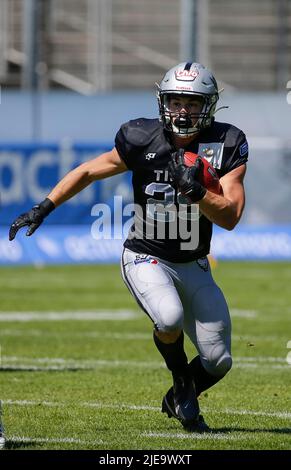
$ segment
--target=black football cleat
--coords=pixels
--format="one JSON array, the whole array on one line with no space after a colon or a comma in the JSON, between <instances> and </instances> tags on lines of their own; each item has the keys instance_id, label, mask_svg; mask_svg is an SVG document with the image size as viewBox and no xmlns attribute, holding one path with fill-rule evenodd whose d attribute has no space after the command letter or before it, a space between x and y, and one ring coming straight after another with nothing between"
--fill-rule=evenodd
<instances>
[{"instance_id":1,"label":"black football cleat","mask_svg":"<svg viewBox=\"0 0 291 470\"><path fill-rule=\"evenodd\" d=\"M162 403L162 412L167 413L169 418L173 417L177 419L181 422L183 426L186 426L193 423L198 421L199 413L199 406L195 394L195 390L190 382L187 383L181 378L178 383L175 381L175 386L170 388L167 393L164 397Z\"/></svg>"},{"instance_id":2,"label":"black football cleat","mask_svg":"<svg viewBox=\"0 0 291 470\"><path fill-rule=\"evenodd\" d=\"M184 429L189 432L198 433L211 433L212 431L205 421L202 415L200 414L198 418L198 421L192 423L188 425L184 426Z\"/></svg>"},{"instance_id":3,"label":"black football cleat","mask_svg":"<svg viewBox=\"0 0 291 470\"><path fill-rule=\"evenodd\" d=\"M175 398L173 386L170 388L164 397L162 403L162 412L166 412L169 418L173 417L180 421L186 431L201 433L212 432L205 422L203 416L199 414L199 405L195 393L195 388L188 383L186 386L187 390L181 390L185 393L180 393ZM177 390L181 392L180 387ZM184 401L180 400L184 398Z\"/></svg>"},{"instance_id":4,"label":"black football cleat","mask_svg":"<svg viewBox=\"0 0 291 470\"><path fill-rule=\"evenodd\" d=\"M180 420L183 425L186 424L191 423L198 420L199 412L199 405L196 397L195 386L193 380L189 377L181 376L175 378L173 387L171 387L165 396L163 400L162 409L168 411L168 415L172 416Z\"/></svg>"},{"instance_id":5,"label":"black football cleat","mask_svg":"<svg viewBox=\"0 0 291 470\"><path fill-rule=\"evenodd\" d=\"M174 379L173 390L173 397L174 409L177 415L178 415L182 422L188 423L198 419L199 413L199 405L197 400L195 387L194 380L189 376L179 376Z\"/></svg>"}]
</instances>

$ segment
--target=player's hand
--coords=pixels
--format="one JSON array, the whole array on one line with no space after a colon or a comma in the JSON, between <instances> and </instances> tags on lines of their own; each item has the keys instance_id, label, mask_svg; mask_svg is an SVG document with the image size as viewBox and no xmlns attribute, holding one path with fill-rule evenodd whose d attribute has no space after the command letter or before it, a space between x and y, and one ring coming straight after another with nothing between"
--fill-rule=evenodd
<instances>
[{"instance_id":1,"label":"player's hand","mask_svg":"<svg viewBox=\"0 0 291 470\"><path fill-rule=\"evenodd\" d=\"M41 224L46 216L56 207L47 197L43 202L35 206L29 211L21 215L15 219L10 228L9 233L9 240L12 241L15 237L19 229L26 226L29 228L26 232L26 236L31 236L35 231Z\"/></svg>"},{"instance_id":2,"label":"player's hand","mask_svg":"<svg viewBox=\"0 0 291 470\"><path fill-rule=\"evenodd\" d=\"M197 157L197 159L192 167L186 166L184 160L184 149L179 149L178 151L171 154L171 160L168 165L170 174L174 182L183 195L191 202L197 202L201 200L204 196L206 192L206 188L198 181L199 175L203 165L202 159Z\"/></svg>"}]
</instances>

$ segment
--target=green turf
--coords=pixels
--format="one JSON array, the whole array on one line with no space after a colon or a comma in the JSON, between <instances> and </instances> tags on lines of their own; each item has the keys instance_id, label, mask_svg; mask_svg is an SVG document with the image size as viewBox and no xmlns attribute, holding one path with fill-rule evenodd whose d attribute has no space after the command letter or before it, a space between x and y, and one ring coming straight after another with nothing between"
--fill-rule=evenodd
<instances>
[{"instance_id":1,"label":"green turf","mask_svg":"<svg viewBox=\"0 0 291 470\"><path fill-rule=\"evenodd\" d=\"M0 321L0 336L2 355L0 385L8 444L11 449L266 449L291 449L290 365L286 364L287 342L291 340L290 324L291 306L291 264L221 263L214 271L214 277L223 290L233 313L233 346L234 366L231 372L217 385L202 395L200 402L204 416L215 432L209 436L188 435L174 419L170 420L159 411L161 398L172 382L152 341L151 324L146 315L139 311L121 279L118 266L69 266L37 268L29 267L0 269L0 312L88 311L121 309L136 311L138 316L128 320L40 321ZM189 358L194 356L193 346L186 340L186 348ZM244 318L236 315L250 314Z\"/></svg>"}]
</instances>

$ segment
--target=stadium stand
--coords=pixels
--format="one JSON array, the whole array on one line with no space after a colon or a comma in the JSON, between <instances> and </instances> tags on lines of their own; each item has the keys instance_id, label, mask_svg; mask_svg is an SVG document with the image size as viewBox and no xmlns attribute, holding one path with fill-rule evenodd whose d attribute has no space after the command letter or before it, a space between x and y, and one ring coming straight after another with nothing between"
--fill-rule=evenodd
<instances>
[{"instance_id":1,"label":"stadium stand","mask_svg":"<svg viewBox=\"0 0 291 470\"><path fill-rule=\"evenodd\" d=\"M141 0L135 3L128 0L49 0L41 1L44 9L43 34L41 35L43 60L49 65L49 82L51 86L62 86L89 94L99 90L134 88L150 88L161 72L181 59L181 15L183 0L168 0L166 9L164 0ZM243 2L228 0L196 0L199 36L203 35L203 41L198 41L196 51L198 60L206 63L222 81L240 90L276 90L284 85L291 73L291 4L286 0L266 0L262 2L247 0ZM19 0L1 0L1 17L7 26L2 28L0 71L2 83L13 86L21 84L21 67L24 61L23 38L23 2Z\"/></svg>"}]
</instances>

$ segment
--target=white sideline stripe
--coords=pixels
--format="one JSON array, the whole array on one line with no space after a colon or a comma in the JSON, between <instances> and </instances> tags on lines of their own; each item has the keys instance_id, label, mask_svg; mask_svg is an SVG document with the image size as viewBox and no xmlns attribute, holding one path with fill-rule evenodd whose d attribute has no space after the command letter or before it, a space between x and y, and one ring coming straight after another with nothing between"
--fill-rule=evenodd
<instances>
[{"instance_id":1,"label":"white sideline stripe","mask_svg":"<svg viewBox=\"0 0 291 470\"><path fill-rule=\"evenodd\" d=\"M215 414L245 415L255 416L270 417L286 419L291 419L291 412L287 411L275 412L255 411L242 409L243 410L235 409L230 409L228 408L220 410L203 407L203 412ZM160 412L160 406L138 405L129 404L123 403L115 404L95 402L82 402L77 405L84 407L107 409L127 410L150 411ZM65 402L55 402L31 400L1 400L3 405L22 406L37 406L41 405L51 407L62 407L75 406L75 403Z\"/></svg>"},{"instance_id":2,"label":"white sideline stripe","mask_svg":"<svg viewBox=\"0 0 291 470\"><path fill-rule=\"evenodd\" d=\"M89 320L125 320L134 319L142 315L136 311L128 310L121 310L109 311L103 310L101 311L71 311L57 312L53 311L49 312L34 311L28 312L0 312L0 322L18 321L19 322L42 321L61 321L74 320L78 321Z\"/></svg>"},{"instance_id":3,"label":"white sideline stripe","mask_svg":"<svg viewBox=\"0 0 291 470\"><path fill-rule=\"evenodd\" d=\"M83 440L72 438L66 437L68 438L36 438L24 436L9 436L7 440L17 442L47 443L76 443L84 445L88 444L88 442ZM105 442L102 440L98 440L93 442L89 442L91 444L102 444Z\"/></svg>"}]
</instances>

